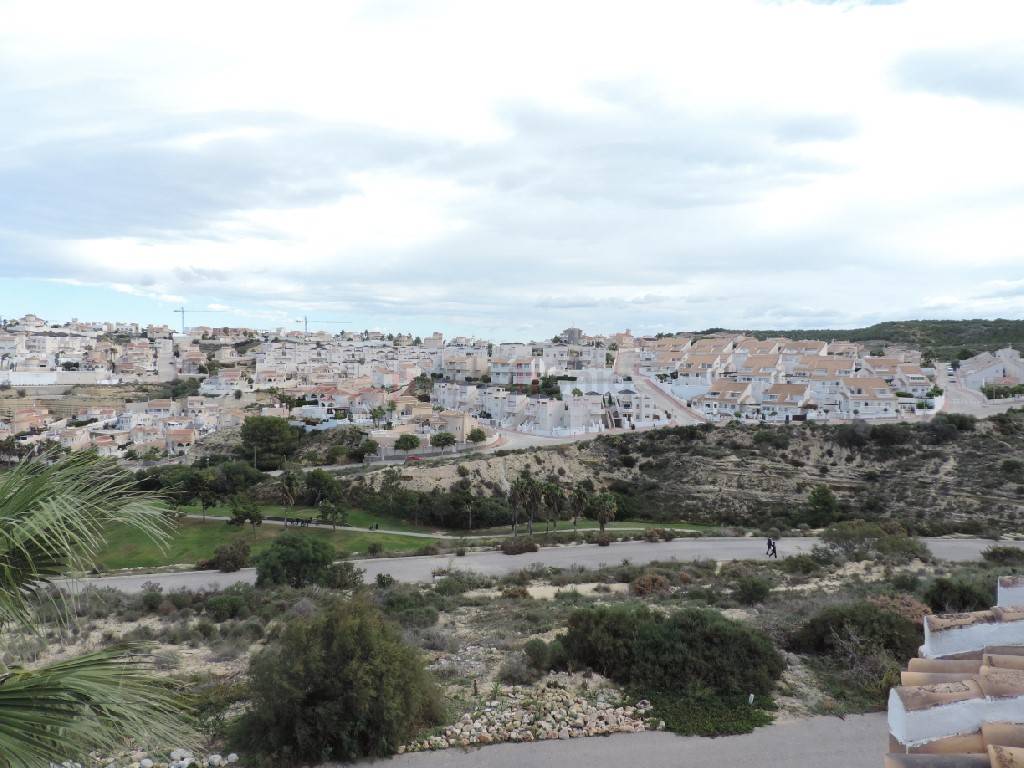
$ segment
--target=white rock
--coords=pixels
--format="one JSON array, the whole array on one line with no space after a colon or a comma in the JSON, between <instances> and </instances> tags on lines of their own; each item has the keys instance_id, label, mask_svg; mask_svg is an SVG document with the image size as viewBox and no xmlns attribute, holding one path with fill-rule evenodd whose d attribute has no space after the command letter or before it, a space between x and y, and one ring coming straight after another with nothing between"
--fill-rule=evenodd
<instances>
[{"instance_id":1,"label":"white rock","mask_svg":"<svg viewBox=\"0 0 1024 768\"><path fill-rule=\"evenodd\" d=\"M229 753L226 759L226 763L232 764L238 762L239 756L235 753Z\"/></svg>"},{"instance_id":2,"label":"white rock","mask_svg":"<svg viewBox=\"0 0 1024 768\"><path fill-rule=\"evenodd\" d=\"M140 761L140 768L153 768L154 764L153 759L145 758Z\"/></svg>"}]
</instances>

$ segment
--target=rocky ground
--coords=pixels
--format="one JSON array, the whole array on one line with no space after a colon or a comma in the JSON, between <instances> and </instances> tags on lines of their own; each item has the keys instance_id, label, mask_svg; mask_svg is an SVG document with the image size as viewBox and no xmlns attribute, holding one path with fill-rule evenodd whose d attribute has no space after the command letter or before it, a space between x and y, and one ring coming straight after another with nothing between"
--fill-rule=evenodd
<instances>
[{"instance_id":1,"label":"rocky ground","mask_svg":"<svg viewBox=\"0 0 1024 768\"><path fill-rule=\"evenodd\" d=\"M399 748L400 753L509 742L529 742L542 740L579 738L616 733L632 733L664 728L664 723L644 717L652 706L646 700L623 705L619 691L604 681L587 681L578 676L557 673L536 686L496 686L492 692L495 697L484 702L482 707L463 714L456 723L445 728L442 734L426 737Z\"/></svg>"}]
</instances>

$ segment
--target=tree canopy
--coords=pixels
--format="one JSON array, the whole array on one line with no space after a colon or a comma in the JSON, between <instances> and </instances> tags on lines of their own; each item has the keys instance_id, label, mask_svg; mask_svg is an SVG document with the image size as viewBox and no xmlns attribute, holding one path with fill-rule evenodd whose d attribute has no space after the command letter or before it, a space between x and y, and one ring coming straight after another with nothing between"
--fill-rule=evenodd
<instances>
[{"instance_id":1,"label":"tree canopy","mask_svg":"<svg viewBox=\"0 0 1024 768\"><path fill-rule=\"evenodd\" d=\"M241 427L242 451L245 458L255 457L255 467L265 469L278 469L281 463L294 454L298 447L300 430L288 424L286 420L277 417L263 416L249 416Z\"/></svg>"}]
</instances>

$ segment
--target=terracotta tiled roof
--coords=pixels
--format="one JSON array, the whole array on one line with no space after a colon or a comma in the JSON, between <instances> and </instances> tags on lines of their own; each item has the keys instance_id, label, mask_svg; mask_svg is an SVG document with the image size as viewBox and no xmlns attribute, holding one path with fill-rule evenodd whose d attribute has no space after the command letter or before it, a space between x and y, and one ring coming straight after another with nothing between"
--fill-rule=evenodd
<instances>
[{"instance_id":1,"label":"terracotta tiled roof","mask_svg":"<svg viewBox=\"0 0 1024 768\"><path fill-rule=\"evenodd\" d=\"M925 617L926 637L953 636L970 631L980 637L1009 637L1019 644L987 647L961 654L970 658L913 658L902 676L902 684L892 689L889 701L890 749L884 760L885 768L1024 768L1024 692L1024 607L995 607L990 610ZM1004 577L999 584L1016 584L1019 577Z\"/></svg>"}]
</instances>

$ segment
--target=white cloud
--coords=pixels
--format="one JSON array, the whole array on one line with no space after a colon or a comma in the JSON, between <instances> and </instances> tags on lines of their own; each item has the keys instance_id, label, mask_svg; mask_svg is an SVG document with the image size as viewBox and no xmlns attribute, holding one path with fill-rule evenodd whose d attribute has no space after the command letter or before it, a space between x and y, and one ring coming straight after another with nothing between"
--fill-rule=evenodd
<instances>
[{"instance_id":1,"label":"white cloud","mask_svg":"<svg viewBox=\"0 0 1024 768\"><path fill-rule=\"evenodd\" d=\"M195 297L236 316L273 320L304 312L343 313L360 325L547 334L571 321L597 329L852 324L919 313L1023 315L1018 295L997 295L992 285L1024 280L1022 104L1018 80L1006 81L1023 44L1024 10L1017 0L967 4L954 0L858 1L580 2L310 3L289 7L237 2L183 2L163 10L133 2L65 3L61 12L24 0L0 6L0 100L12 108L0 129L0 277L42 277L181 304Z\"/></svg>"}]
</instances>

